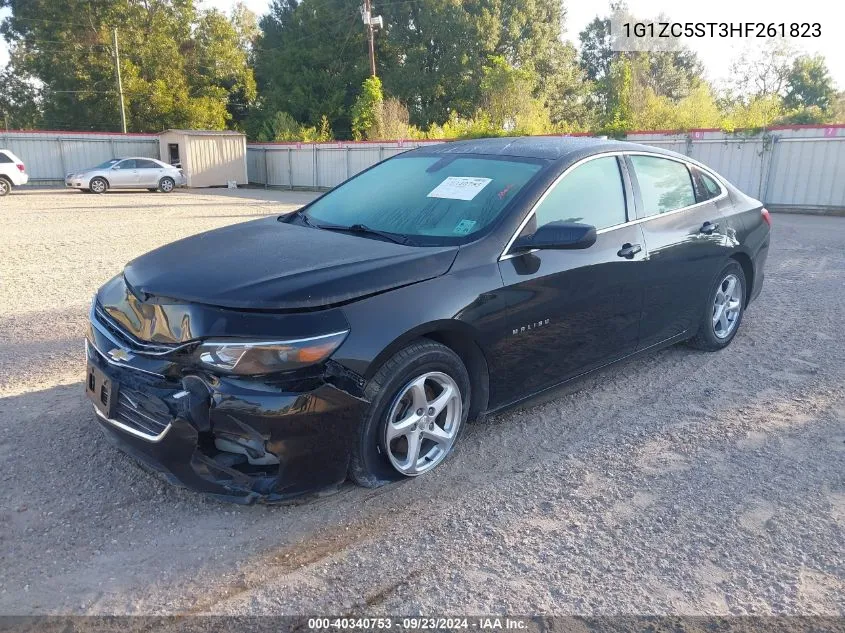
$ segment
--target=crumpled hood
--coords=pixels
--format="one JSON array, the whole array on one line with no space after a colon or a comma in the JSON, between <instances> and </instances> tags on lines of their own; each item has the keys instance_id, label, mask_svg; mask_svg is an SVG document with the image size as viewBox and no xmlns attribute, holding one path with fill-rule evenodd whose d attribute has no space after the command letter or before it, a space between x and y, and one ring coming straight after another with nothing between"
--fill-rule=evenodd
<instances>
[{"instance_id":1,"label":"crumpled hood","mask_svg":"<svg viewBox=\"0 0 845 633\"><path fill-rule=\"evenodd\" d=\"M412 247L349 234L288 224L271 217L217 229L171 243L132 260L124 269L125 280L135 293L223 307L284 310L309 310L338 304L443 275L450 269L459 247Z\"/></svg>"}]
</instances>

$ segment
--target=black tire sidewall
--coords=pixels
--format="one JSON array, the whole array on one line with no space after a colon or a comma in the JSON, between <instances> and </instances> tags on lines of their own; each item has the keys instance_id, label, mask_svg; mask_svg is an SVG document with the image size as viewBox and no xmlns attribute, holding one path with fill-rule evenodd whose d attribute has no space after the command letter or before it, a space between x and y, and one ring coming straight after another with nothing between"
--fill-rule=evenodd
<instances>
[{"instance_id":1,"label":"black tire sidewall","mask_svg":"<svg viewBox=\"0 0 845 633\"><path fill-rule=\"evenodd\" d=\"M13 186L10 180L5 177L0 177L0 181L6 186L0 190L0 198L10 194L12 190Z\"/></svg>"},{"instance_id":2,"label":"black tire sidewall","mask_svg":"<svg viewBox=\"0 0 845 633\"><path fill-rule=\"evenodd\" d=\"M740 328L744 314L747 283L743 269L737 262L731 262L725 266L713 282L707 298L707 304L704 310L704 315L699 329L698 338L703 340L705 344L714 349L724 348L733 340ZM742 297L740 312L735 326L728 337L722 338L716 336L712 321L713 315L713 305L716 293L727 275L735 274L741 283Z\"/></svg>"},{"instance_id":3,"label":"black tire sidewall","mask_svg":"<svg viewBox=\"0 0 845 633\"><path fill-rule=\"evenodd\" d=\"M371 403L363 419L353 447L349 473L358 484L374 487L407 477L393 468L385 451L384 440L387 414L399 393L414 377L429 372L442 372L449 375L457 384L462 396L462 418L456 443L465 429L471 398L469 374L459 357L449 348L434 342L410 345L388 360L369 382L365 391Z\"/></svg>"}]
</instances>

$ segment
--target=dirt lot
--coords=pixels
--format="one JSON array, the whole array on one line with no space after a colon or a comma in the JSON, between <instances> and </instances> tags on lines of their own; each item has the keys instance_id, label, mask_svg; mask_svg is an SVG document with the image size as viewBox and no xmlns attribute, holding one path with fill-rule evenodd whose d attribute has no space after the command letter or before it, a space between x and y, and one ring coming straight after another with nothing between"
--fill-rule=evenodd
<instances>
[{"instance_id":1,"label":"dirt lot","mask_svg":"<svg viewBox=\"0 0 845 633\"><path fill-rule=\"evenodd\" d=\"M441 614L503 612L522 613L845 614L845 255L845 219L777 214L766 285L730 349L713 355L678 346L595 375L543 403L495 417L470 429L454 456L432 475L374 491L346 486L307 504L279 507L238 507L215 502L160 482L105 442L82 395L82 339L88 304L95 289L134 256L175 238L299 205L310 195L257 191L157 194L115 193L100 197L45 189L15 193L0 204L0 613L342 613Z\"/></svg>"}]
</instances>

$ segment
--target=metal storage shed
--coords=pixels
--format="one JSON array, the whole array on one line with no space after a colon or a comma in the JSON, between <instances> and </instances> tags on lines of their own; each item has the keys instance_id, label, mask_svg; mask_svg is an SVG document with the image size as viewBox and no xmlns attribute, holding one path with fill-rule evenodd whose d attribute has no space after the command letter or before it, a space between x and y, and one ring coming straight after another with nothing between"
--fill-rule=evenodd
<instances>
[{"instance_id":1,"label":"metal storage shed","mask_svg":"<svg viewBox=\"0 0 845 633\"><path fill-rule=\"evenodd\" d=\"M187 130L170 129L159 134L160 154L162 160L171 164L180 164L185 175L187 187L203 187L226 186L229 181L234 181L239 185L247 185L246 136L236 131Z\"/></svg>"}]
</instances>

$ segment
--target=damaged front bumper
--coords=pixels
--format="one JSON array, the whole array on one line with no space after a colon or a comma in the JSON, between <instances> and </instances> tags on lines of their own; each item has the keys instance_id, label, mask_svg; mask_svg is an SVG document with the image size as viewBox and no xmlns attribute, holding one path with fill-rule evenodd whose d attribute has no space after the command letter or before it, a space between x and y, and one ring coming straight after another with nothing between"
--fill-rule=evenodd
<instances>
[{"instance_id":1,"label":"damaged front bumper","mask_svg":"<svg viewBox=\"0 0 845 633\"><path fill-rule=\"evenodd\" d=\"M254 379L227 378L199 373L177 376L167 369L170 361L148 357L113 358L113 344L94 328L85 344L89 371L85 382L89 396L95 403L96 419L117 446L162 474L173 483L231 501L242 503L282 501L345 481L351 444L366 405L348 376L332 372L331 362L320 374L293 381L272 383Z\"/></svg>"}]
</instances>

